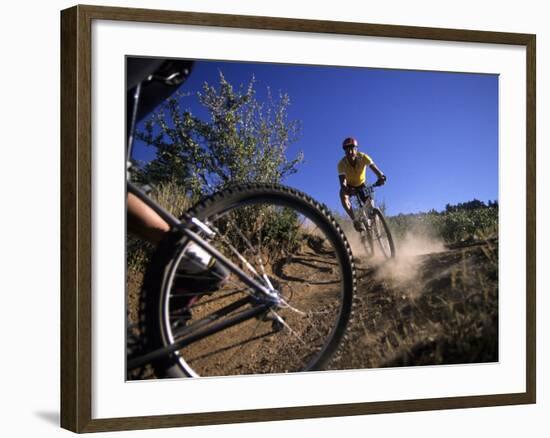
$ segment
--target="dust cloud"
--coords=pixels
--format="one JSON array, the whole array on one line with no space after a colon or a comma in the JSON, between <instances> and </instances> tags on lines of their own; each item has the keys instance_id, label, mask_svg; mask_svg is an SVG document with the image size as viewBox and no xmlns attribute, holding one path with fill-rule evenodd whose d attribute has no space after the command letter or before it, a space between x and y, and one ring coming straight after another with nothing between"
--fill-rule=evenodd
<instances>
[{"instance_id":1,"label":"dust cloud","mask_svg":"<svg viewBox=\"0 0 550 438\"><path fill-rule=\"evenodd\" d=\"M435 237L435 232L425 227L413 229L406 232L404 236L395 239L396 257L386 261L375 244L375 256L371 258L366 258L366 252L359 234L353 227L351 221L344 221L340 224L351 247L354 258L361 269L373 268L372 274L377 281L385 282L391 287L404 291L412 299L422 288L421 270L425 255L446 251L445 243L439 238Z\"/></svg>"},{"instance_id":2,"label":"dust cloud","mask_svg":"<svg viewBox=\"0 0 550 438\"><path fill-rule=\"evenodd\" d=\"M396 252L398 257L409 257L428 254L441 252L445 250L445 246L442 240L427 236L424 234L419 234L414 232L408 232L401 241L396 242L397 250Z\"/></svg>"},{"instance_id":3,"label":"dust cloud","mask_svg":"<svg viewBox=\"0 0 550 438\"><path fill-rule=\"evenodd\" d=\"M419 256L441 252L445 250L445 245L441 240L410 232L398 243L396 254L396 258L379 266L376 275L379 280L388 282L395 288L400 290L411 299L418 298L422 293L426 279L421 279L423 257Z\"/></svg>"},{"instance_id":4,"label":"dust cloud","mask_svg":"<svg viewBox=\"0 0 550 438\"><path fill-rule=\"evenodd\" d=\"M396 253L396 259L409 258L417 256L445 251L445 245L442 240L412 231L406 233L404 237L395 241ZM366 256L365 249L358 233L351 227L346 227L344 231L352 249L353 254L360 257Z\"/></svg>"},{"instance_id":5,"label":"dust cloud","mask_svg":"<svg viewBox=\"0 0 550 438\"><path fill-rule=\"evenodd\" d=\"M381 256L379 250L373 258L367 260L367 263L374 268L374 275L377 281L388 283L388 286L401 291L412 298L421 293L422 283L420 276L422 271L421 266L424 258L420 256L445 251L445 245L441 240L422 234L418 234L414 232L408 232L402 239L396 240L395 244L396 248L396 256L394 259L386 260ZM355 237L351 237L350 241L353 253L360 257L364 257L365 253L360 239L355 232Z\"/></svg>"}]
</instances>

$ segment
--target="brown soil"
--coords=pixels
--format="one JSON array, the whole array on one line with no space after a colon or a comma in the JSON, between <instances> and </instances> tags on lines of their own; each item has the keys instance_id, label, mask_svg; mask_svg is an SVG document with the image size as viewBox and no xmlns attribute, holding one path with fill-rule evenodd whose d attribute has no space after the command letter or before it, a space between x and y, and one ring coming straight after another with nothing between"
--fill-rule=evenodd
<instances>
[{"instance_id":1,"label":"brown soil","mask_svg":"<svg viewBox=\"0 0 550 438\"><path fill-rule=\"evenodd\" d=\"M424 254L402 250L402 256L390 261L356 259L358 283L352 317L345 337L326 369L356 369L376 367L485 362L498 361L498 240L480 242L451 249L438 246L435 252ZM199 373L205 375L222 375L293 371L299 367L302 356L310 359L318 339L325 335L334 316L334 299L339 285L338 272L330 253L325 252L318 243L299 250L293 257L273 262L268 275L276 282L293 309L308 309L309 317L304 317L292 309L284 309L279 312L291 329L276 330L277 324L266 318L254 319L197 343L185 356ZM194 319L232 301L238 294L226 297L215 294L201 299L193 311ZM138 296L141 278L130 271L128 282L128 309L131 322L137 319ZM155 377L150 367L133 376L137 378ZM224 291L227 295L232 291L230 283Z\"/></svg>"},{"instance_id":2,"label":"brown soil","mask_svg":"<svg viewBox=\"0 0 550 438\"><path fill-rule=\"evenodd\" d=\"M494 240L467 244L455 245L453 249L442 249L435 253L398 257L394 260L368 264L362 259L359 264L359 284L354 317L349 327L349 334L339 353L331 363L330 369L349 369L444 364L477 363L498 361L498 241Z\"/></svg>"}]
</instances>

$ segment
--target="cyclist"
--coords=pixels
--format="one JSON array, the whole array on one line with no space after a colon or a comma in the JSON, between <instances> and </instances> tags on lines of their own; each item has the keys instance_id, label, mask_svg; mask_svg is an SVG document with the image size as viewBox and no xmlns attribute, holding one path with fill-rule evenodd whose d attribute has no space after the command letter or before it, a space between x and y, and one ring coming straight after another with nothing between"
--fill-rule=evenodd
<instances>
[{"instance_id":1,"label":"cyclist","mask_svg":"<svg viewBox=\"0 0 550 438\"><path fill-rule=\"evenodd\" d=\"M375 185L382 185L386 182L386 177L367 154L358 151L358 141L352 137L348 137L343 141L342 146L345 152L345 156L340 160L337 166L340 184L340 197L343 207L353 222L354 226L357 231L363 231L363 226L360 221L355 218L349 196L355 192L360 196L364 203L367 201L362 190L355 191L364 187L366 180L366 171L369 167L376 175L378 179Z\"/></svg>"}]
</instances>

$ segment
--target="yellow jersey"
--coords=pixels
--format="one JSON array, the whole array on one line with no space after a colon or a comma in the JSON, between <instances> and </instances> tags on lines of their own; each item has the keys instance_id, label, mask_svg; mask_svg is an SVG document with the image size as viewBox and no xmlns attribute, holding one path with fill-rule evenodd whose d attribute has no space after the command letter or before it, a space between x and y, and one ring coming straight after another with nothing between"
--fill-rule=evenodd
<instances>
[{"instance_id":1,"label":"yellow jersey","mask_svg":"<svg viewBox=\"0 0 550 438\"><path fill-rule=\"evenodd\" d=\"M339 162L337 167L339 175L344 175L349 185L355 187L363 185L366 180L366 171L367 167L373 164L373 160L366 154L358 151L355 163L353 166L346 157L342 158Z\"/></svg>"}]
</instances>

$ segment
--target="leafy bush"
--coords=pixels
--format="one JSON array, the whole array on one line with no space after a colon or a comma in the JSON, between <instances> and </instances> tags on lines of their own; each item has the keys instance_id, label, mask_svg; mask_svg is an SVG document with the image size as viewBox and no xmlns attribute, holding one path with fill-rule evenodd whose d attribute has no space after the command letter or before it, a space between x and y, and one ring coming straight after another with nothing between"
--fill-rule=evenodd
<instances>
[{"instance_id":1,"label":"leafy bush","mask_svg":"<svg viewBox=\"0 0 550 438\"><path fill-rule=\"evenodd\" d=\"M297 140L300 129L300 121L288 119L290 97L282 92L276 99L269 89L262 102L257 98L254 78L244 87L237 89L225 79L224 75L220 72L218 84L212 85L205 82L201 92L195 94L206 113L206 117L198 117L182 107L187 96L180 93L166 101L161 107L145 124L145 129L136 135L139 139L156 150L156 157L142 168L137 177L140 182L158 185L157 192L164 193L158 203L170 209L178 206L173 213L179 215L192 201L196 202L206 195L236 184L252 182L268 182L279 183L287 176L296 172L298 164L304 159L302 153L298 153L295 158L287 158L287 151L290 145ZM296 245L298 238L297 220L289 211L281 210L264 215L261 235L262 243L273 250L279 245L288 246ZM248 208L241 211L235 220L246 234L257 230L260 216L257 210ZM233 227L227 227L227 233Z\"/></svg>"},{"instance_id":2,"label":"leafy bush","mask_svg":"<svg viewBox=\"0 0 550 438\"><path fill-rule=\"evenodd\" d=\"M300 130L300 121L289 119L290 97L282 92L276 99L267 89L267 97L261 101L256 97L255 82L253 77L247 87L234 88L220 72L219 83L215 85L204 83L202 91L195 95L208 116L200 117L183 108L187 96L180 93L170 99L146 122L144 130L137 133L137 137L147 145L156 148L156 157L144 166L139 179L155 184L173 180L196 200L203 196L231 185L248 182L280 182L287 176L296 172L298 164L303 160L303 154L299 152L293 160L286 157L289 146L297 140Z\"/></svg>"}]
</instances>

